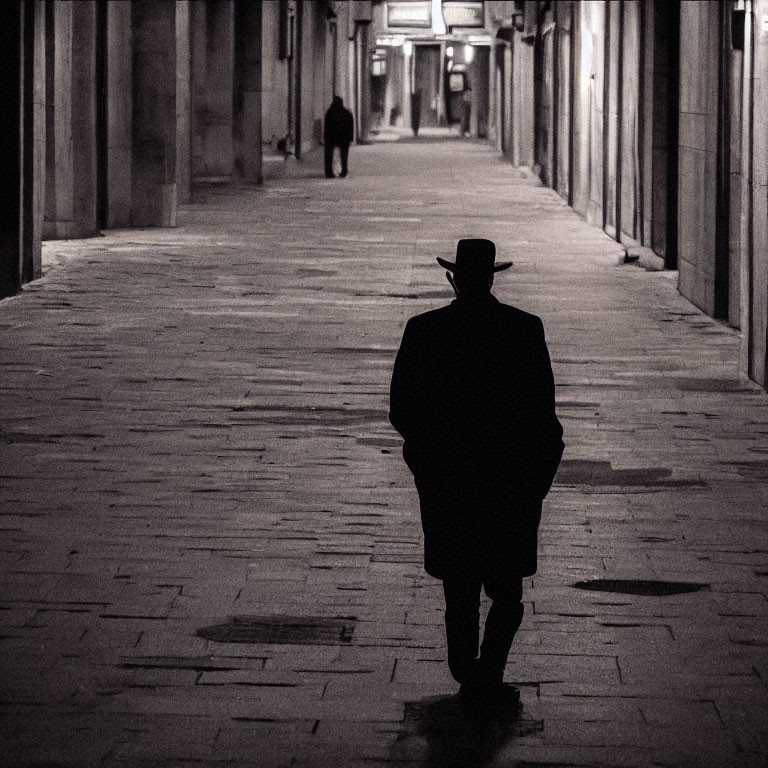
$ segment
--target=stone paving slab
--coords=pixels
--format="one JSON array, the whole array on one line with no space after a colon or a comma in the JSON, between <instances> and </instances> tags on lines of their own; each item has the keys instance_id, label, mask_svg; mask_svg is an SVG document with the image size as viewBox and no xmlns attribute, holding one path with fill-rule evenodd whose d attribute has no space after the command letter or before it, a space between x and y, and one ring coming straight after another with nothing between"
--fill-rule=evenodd
<instances>
[{"instance_id":1,"label":"stone paving slab","mask_svg":"<svg viewBox=\"0 0 768 768\"><path fill-rule=\"evenodd\" d=\"M675 292L674 276L622 264L622 249L546 190L475 141L384 143L353 149L349 178L327 181L311 162L262 188L206 186L180 213L178 229L108 231L103 238L45 244L46 276L0 306L0 659L3 766L219 766L295 768L529 766L765 766L768 759L767 607L768 395L738 375L739 334L699 312ZM526 581L526 613L506 674L522 688L521 717L479 723L458 706L445 660L440 584L423 574L416 494L386 416L390 370L406 318L453 296L433 257L449 255L462 236L489 236L516 266L497 280L495 294L543 317L553 361L567 453L543 515L539 573ZM354 618L350 641L219 643L196 633L236 617ZM698 592L663 597L578 590L573 583L594 578L693 581L707 585Z\"/></svg>"}]
</instances>

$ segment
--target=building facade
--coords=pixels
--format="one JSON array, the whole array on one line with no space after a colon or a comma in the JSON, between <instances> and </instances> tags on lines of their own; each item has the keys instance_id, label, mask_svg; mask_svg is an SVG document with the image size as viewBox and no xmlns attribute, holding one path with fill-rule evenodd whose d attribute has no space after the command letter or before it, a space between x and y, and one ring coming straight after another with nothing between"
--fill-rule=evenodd
<instances>
[{"instance_id":1,"label":"building facade","mask_svg":"<svg viewBox=\"0 0 768 768\"><path fill-rule=\"evenodd\" d=\"M362 68L368 57L372 3L326 0L123 0L21 0L7 4L8 18L2 27L3 115L7 151L3 153L5 219L0 230L0 297L12 295L26 282L41 275L41 240L86 237L112 227L175 227L177 206L191 198L194 183L238 181L260 183L264 177L279 174L287 158L301 159L319 148L323 116L335 92L356 110L359 140L365 140L367 88L360 88Z\"/></svg>"},{"instance_id":2,"label":"building facade","mask_svg":"<svg viewBox=\"0 0 768 768\"><path fill-rule=\"evenodd\" d=\"M580 214L626 246L627 256L653 268L678 270L680 292L703 311L740 329L743 341L742 372L765 387L768 382L768 0L354 0L123 0L23 0L7 3L0 47L6 149L2 154L4 218L0 227L0 297L12 295L41 273L41 240L92 236L107 227L175 226L178 205L190 199L196 183L257 183L317 151L322 139L322 118L333 94L339 94L354 112L357 142L366 143L371 129L460 126L460 135L487 138L517 165L529 167Z\"/></svg>"},{"instance_id":3,"label":"building facade","mask_svg":"<svg viewBox=\"0 0 768 768\"><path fill-rule=\"evenodd\" d=\"M629 259L639 258L646 266L679 270L679 291L704 312L742 330L742 372L765 387L768 302L768 125L768 0L525 0L525 2L486 2L486 26L494 38L490 89L493 99L490 138L516 164L529 167L579 213L626 246Z\"/></svg>"}]
</instances>

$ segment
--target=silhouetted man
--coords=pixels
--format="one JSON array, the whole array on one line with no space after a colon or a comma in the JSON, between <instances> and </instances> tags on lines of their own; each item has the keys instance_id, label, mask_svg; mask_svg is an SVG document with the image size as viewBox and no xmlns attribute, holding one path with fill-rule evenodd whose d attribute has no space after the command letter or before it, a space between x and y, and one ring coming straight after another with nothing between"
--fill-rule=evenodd
<instances>
[{"instance_id":1,"label":"silhouetted man","mask_svg":"<svg viewBox=\"0 0 768 768\"><path fill-rule=\"evenodd\" d=\"M523 615L522 578L536 573L538 527L544 498L549 490L563 452L562 428L555 414L554 381L542 323L538 317L498 301L490 292L495 272L511 267L511 263L495 263L495 244L485 239L460 239L454 263L438 258L458 296L450 305L412 317L407 323L392 375L389 418L404 439L403 456L413 475L420 499L426 572L443 581L449 668L460 686L461 700L480 705L518 701L518 690L502 683L506 659ZM479 608L481 587L492 601L479 654Z\"/></svg>"},{"instance_id":2,"label":"silhouetted man","mask_svg":"<svg viewBox=\"0 0 768 768\"><path fill-rule=\"evenodd\" d=\"M341 170L340 177L346 177L348 172L348 160L349 148L354 136L354 120L351 112L344 107L342 97L334 96L330 107L325 114L324 127L325 162L325 172L326 178L334 178L333 161L334 149L338 146L341 163Z\"/></svg>"}]
</instances>

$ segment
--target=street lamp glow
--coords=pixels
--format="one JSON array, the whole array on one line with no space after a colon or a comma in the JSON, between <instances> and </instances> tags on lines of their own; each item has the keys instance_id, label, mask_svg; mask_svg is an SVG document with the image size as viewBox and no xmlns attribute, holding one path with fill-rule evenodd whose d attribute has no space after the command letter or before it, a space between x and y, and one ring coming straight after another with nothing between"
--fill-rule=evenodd
<instances>
[{"instance_id":1,"label":"street lamp glow","mask_svg":"<svg viewBox=\"0 0 768 768\"><path fill-rule=\"evenodd\" d=\"M448 58L452 58L454 54L454 50L453 46L448 46L446 49L446 55Z\"/></svg>"},{"instance_id":2,"label":"street lamp glow","mask_svg":"<svg viewBox=\"0 0 768 768\"><path fill-rule=\"evenodd\" d=\"M464 45L464 57L466 64L470 64L473 60L474 56L474 47L471 45Z\"/></svg>"}]
</instances>

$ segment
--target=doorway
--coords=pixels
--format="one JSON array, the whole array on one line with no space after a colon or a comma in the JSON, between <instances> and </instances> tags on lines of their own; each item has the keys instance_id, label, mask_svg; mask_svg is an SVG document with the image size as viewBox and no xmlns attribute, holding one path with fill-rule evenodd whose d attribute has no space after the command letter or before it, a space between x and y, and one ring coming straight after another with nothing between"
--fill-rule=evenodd
<instances>
[{"instance_id":1,"label":"doorway","mask_svg":"<svg viewBox=\"0 0 768 768\"><path fill-rule=\"evenodd\" d=\"M439 97L441 70L441 50L439 45L428 44L414 46L414 72L415 92L420 92L420 126L438 126L440 122Z\"/></svg>"},{"instance_id":2,"label":"doorway","mask_svg":"<svg viewBox=\"0 0 768 768\"><path fill-rule=\"evenodd\" d=\"M678 265L678 194L679 112L680 20L680 0L654 3L653 33L654 37L653 54L654 58L653 75L654 81L652 155L653 177L652 216L653 224L651 238L653 251L664 259L664 268L674 270Z\"/></svg>"}]
</instances>

